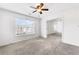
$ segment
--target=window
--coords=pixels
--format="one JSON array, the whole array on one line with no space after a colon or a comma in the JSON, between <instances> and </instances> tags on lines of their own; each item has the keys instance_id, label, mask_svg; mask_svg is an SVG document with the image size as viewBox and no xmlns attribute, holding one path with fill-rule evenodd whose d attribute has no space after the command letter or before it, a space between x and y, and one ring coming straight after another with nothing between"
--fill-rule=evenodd
<instances>
[{"instance_id":1,"label":"window","mask_svg":"<svg viewBox=\"0 0 79 59\"><path fill-rule=\"evenodd\" d=\"M23 35L34 34L35 32L35 22L31 20L19 18L17 18L16 21L16 35Z\"/></svg>"}]
</instances>

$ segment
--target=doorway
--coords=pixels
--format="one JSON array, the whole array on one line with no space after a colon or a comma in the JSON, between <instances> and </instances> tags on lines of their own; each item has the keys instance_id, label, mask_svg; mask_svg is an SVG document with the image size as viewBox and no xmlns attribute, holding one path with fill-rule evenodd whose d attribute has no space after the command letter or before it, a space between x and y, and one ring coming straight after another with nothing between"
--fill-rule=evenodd
<instances>
[{"instance_id":1,"label":"doorway","mask_svg":"<svg viewBox=\"0 0 79 59\"><path fill-rule=\"evenodd\" d=\"M62 36L63 32L63 28L64 28L63 24L63 20L59 18L53 20L49 20L47 23L47 32L48 36L51 35Z\"/></svg>"}]
</instances>

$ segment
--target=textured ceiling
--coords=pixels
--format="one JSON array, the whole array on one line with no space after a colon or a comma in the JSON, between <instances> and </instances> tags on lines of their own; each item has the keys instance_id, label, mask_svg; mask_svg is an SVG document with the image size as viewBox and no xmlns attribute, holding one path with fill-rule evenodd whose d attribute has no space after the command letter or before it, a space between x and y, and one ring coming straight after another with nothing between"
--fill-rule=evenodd
<instances>
[{"instance_id":1,"label":"textured ceiling","mask_svg":"<svg viewBox=\"0 0 79 59\"><path fill-rule=\"evenodd\" d=\"M79 4L75 3L77 4L71 3L45 3L45 7L49 9L49 11L44 11L42 15L40 15L40 14L36 12L37 13L31 13L35 10L29 7L32 6L34 6L39 3L0 3L0 7L3 8L13 11L18 12L23 14L28 15L39 18L43 18L50 17L55 17L58 13L71 9L75 8L79 8Z\"/></svg>"}]
</instances>

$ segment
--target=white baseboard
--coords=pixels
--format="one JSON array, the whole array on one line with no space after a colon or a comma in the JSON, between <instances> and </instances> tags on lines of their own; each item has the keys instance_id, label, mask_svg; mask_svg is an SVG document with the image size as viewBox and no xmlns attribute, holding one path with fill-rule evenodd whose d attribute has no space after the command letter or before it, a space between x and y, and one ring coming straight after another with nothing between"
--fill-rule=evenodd
<instances>
[{"instance_id":1,"label":"white baseboard","mask_svg":"<svg viewBox=\"0 0 79 59\"><path fill-rule=\"evenodd\" d=\"M79 43L74 43L66 41L61 41L64 43L72 45L77 46L79 47Z\"/></svg>"},{"instance_id":2,"label":"white baseboard","mask_svg":"<svg viewBox=\"0 0 79 59\"><path fill-rule=\"evenodd\" d=\"M2 42L0 43L0 47L3 46L4 46L17 43L18 42L31 39L34 39L40 36L30 36L27 38L28 37L24 38L16 38L18 37L14 38L17 39L9 42Z\"/></svg>"}]
</instances>

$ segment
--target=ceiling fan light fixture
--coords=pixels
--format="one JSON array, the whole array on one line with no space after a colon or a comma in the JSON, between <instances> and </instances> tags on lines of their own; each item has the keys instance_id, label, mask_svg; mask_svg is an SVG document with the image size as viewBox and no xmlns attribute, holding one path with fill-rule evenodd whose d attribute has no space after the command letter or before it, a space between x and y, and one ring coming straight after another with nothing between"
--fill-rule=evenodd
<instances>
[{"instance_id":1,"label":"ceiling fan light fixture","mask_svg":"<svg viewBox=\"0 0 79 59\"><path fill-rule=\"evenodd\" d=\"M41 9L37 9L38 12L43 11Z\"/></svg>"},{"instance_id":2,"label":"ceiling fan light fixture","mask_svg":"<svg viewBox=\"0 0 79 59\"><path fill-rule=\"evenodd\" d=\"M34 13L35 12L40 12L38 13L42 14L42 11L48 11L48 9L46 8L44 8L44 3L41 3L35 7L31 7L35 9L36 10L32 12Z\"/></svg>"}]
</instances>

